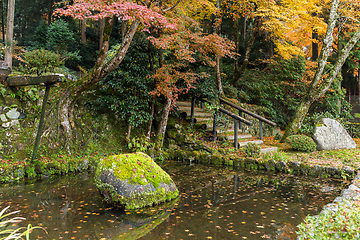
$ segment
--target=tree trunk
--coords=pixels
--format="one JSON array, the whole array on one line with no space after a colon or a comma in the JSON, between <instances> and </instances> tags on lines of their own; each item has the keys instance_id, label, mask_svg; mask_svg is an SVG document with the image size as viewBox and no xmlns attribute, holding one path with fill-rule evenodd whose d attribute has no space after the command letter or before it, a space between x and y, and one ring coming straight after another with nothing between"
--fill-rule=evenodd
<instances>
[{"instance_id":1,"label":"tree trunk","mask_svg":"<svg viewBox=\"0 0 360 240\"><path fill-rule=\"evenodd\" d=\"M121 37L124 38L127 30L127 26L128 22L127 20L122 20L121 23Z\"/></svg>"},{"instance_id":2,"label":"tree trunk","mask_svg":"<svg viewBox=\"0 0 360 240\"><path fill-rule=\"evenodd\" d=\"M7 21L6 37L5 46L5 64L10 68L12 68L12 62L13 42L13 34L14 20L15 0L8 0L8 4Z\"/></svg>"},{"instance_id":3,"label":"tree trunk","mask_svg":"<svg viewBox=\"0 0 360 240\"><path fill-rule=\"evenodd\" d=\"M2 26L2 33L3 43L5 43L5 32L4 17L4 4L2 0L1 2L1 18L2 24L1 22Z\"/></svg>"},{"instance_id":4,"label":"tree trunk","mask_svg":"<svg viewBox=\"0 0 360 240\"><path fill-rule=\"evenodd\" d=\"M172 101L169 97L168 99L167 97L166 102L163 107L162 115L157 136L156 145L156 149L159 150L162 148L167 125L169 115L172 102Z\"/></svg>"},{"instance_id":5,"label":"tree trunk","mask_svg":"<svg viewBox=\"0 0 360 240\"><path fill-rule=\"evenodd\" d=\"M221 57L218 55L217 54L216 59L215 71L216 85L220 96L223 96L224 94L221 80L221 76L220 61ZM218 10L218 14L215 20L215 30L216 34L220 36L221 32L221 23L222 19L221 12L221 0L217 0L216 2L216 6Z\"/></svg>"},{"instance_id":6,"label":"tree trunk","mask_svg":"<svg viewBox=\"0 0 360 240\"><path fill-rule=\"evenodd\" d=\"M105 18L104 20L103 18L99 20L99 50L103 49L102 48L103 40L103 36L104 32L105 20L104 22Z\"/></svg>"},{"instance_id":7,"label":"tree trunk","mask_svg":"<svg viewBox=\"0 0 360 240\"><path fill-rule=\"evenodd\" d=\"M357 78L358 82L358 88L359 92L358 97L358 104L360 104L360 69L358 69L358 74Z\"/></svg>"},{"instance_id":8,"label":"tree trunk","mask_svg":"<svg viewBox=\"0 0 360 240\"><path fill-rule=\"evenodd\" d=\"M128 140L130 140L131 131L132 127L130 123L129 122L127 136Z\"/></svg>"},{"instance_id":9,"label":"tree trunk","mask_svg":"<svg viewBox=\"0 0 360 240\"><path fill-rule=\"evenodd\" d=\"M156 96L154 95L152 99L152 101L150 109L151 115L148 125L147 135L146 136L148 141L149 141L151 137L151 134L153 119L155 111L155 104ZM154 74L155 74L155 70L153 57L151 51L151 43L152 42L148 41L148 55L150 66L150 71ZM156 85L156 83L154 79L154 88Z\"/></svg>"},{"instance_id":10,"label":"tree trunk","mask_svg":"<svg viewBox=\"0 0 360 240\"><path fill-rule=\"evenodd\" d=\"M291 120L290 124L287 125L284 135L282 137L280 142L284 142L286 139L288 137L297 133L297 132L300 128L305 117L306 116L311 105L315 99L307 99L303 98L300 103L296 110L296 111Z\"/></svg>"},{"instance_id":11,"label":"tree trunk","mask_svg":"<svg viewBox=\"0 0 360 240\"><path fill-rule=\"evenodd\" d=\"M81 22L81 40L82 44L86 44L86 19L80 20Z\"/></svg>"},{"instance_id":12,"label":"tree trunk","mask_svg":"<svg viewBox=\"0 0 360 240\"><path fill-rule=\"evenodd\" d=\"M78 81L79 83L78 87L74 89L74 95L79 96L83 92L98 82L102 79L109 73L116 69L120 64L123 60L125 56L139 25L139 21L135 20L133 21L126 34L126 35L122 41L121 48L117 52L110 60L105 63L104 64L109 47L109 39L111 31L112 26L113 18L106 18L103 36L102 48L101 49L97 61L92 69L88 74Z\"/></svg>"},{"instance_id":13,"label":"tree trunk","mask_svg":"<svg viewBox=\"0 0 360 240\"><path fill-rule=\"evenodd\" d=\"M220 56L217 56L216 59L215 73L216 77L216 85L220 96L223 96L224 95L221 79L220 61Z\"/></svg>"},{"instance_id":14,"label":"tree trunk","mask_svg":"<svg viewBox=\"0 0 360 240\"><path fill-rule=\"evenodd\" d=\"M53 8L54 0L49 0L48 5L48 24L49 26L52 22Z\"/></svg>"},{"instance_id":15,"label":"tree trunk","mask_svg":"<svg viewBox=\"0 0 360 240\"><path fill-rule=\"evenodd\" d=\"M254 28L251 36L247 45L244 61L240 69L239 74L239 78L243 74L246 69L249 62L249 59L252 47L255 40L256 35L259 29L260 23L259 19L257 17L255 20Z\"/></svg>"},{"instance_id":16,"label":"tree trunk","mask_svg":"<svg viewBox=\"0 0 360 240\"><path fill-rule=\"evenodd\" d=\"M63 94L60 99L58 105L58 117L62 131L66 140L67 139L70 141L64 141L65 145L65 148L70 155L71 151L70 153L70 148L72 137L72 129L70 121L71 117L71 113L74 111L70 110L70 108L72 105L71 89L67 89Z\"/></svg>"},{"instance_id":17,"label":"tree trunk","mask_svg":"<svg viewBox=\"0 0 360 240\"><path fill-rule=\"evenodd\" d=\"M301 125L302 121L306 115L310 106L304 108L304 104L310 102L310 104L318 99L324 95L337 75L352 49L359 40L360 38L360 29L356 32L355 32L351 38L346 44L342 50L338 54L334 65L330 71L327 78L323 79L324 70L327 62L329 53L332 46L333 40L333 33L337 20L337 8L339 4L339 0L333 0L330 12L329 22L327 30L325 37L323 41L323 47L321 51L320 55L318 59L318 67L313 80L310 85L307 92L300 103L295 112L294 116L287 127L285 132L280 142L284 142L287 137L297 133ZM322 81L319 85L320 79Z\"/></svg>"},{"instance_id":18,"label":"tree trunk","mask_svg":"<svg viewBox=\"0 0 360 240\"><path fill-rule=\"evenodd\" d=\"M241 22L241 33L242 39L245 43L246 39L247 23L246 16L242 16L240 20Z\"/></svg>"},{"instance_id":19,"label":"tree trunk","mask_svg":"<svg viewBox=\"0 0 360 240\"><path fill-rule=\"evenodd\" d=\"M105 23L102 40L102 47L99 54L98 58L92 70L81 79L74 84L69 86L68 90L64 92L59 103L59 118L60 125L65 135L66 139L73 139L73 135L72 130L74 127L73 119L74 103L80 95L102 79L109 73L115 69L121 63L125 56L127 51L139 25L139 22L136 20L133 21L130 28L128 29L127 33L122 42L121 48L118 51L110 60L105 63L105 61L109 47L109 39L113 22L113 18L105 18ZM70 149L71 148L66 147L69 153Z\"/></svg>"},{"instance_id":20,"label":"tree trunk","mask_svg":"<svg viewBox=\"0 0 360 240\"><path fill-rule=\"evenodd\" d=\"M238 85L236 83L240 76L239 75L239 46L240 42L239 33L239 19L235 19L234 22L234 28L233 26L234 36L235 50L236 54L234 60L233 77L232 81L232 85L234 86Z\"/></svg>"},{"instance_id":21,"label":"tree trunk","mask_svg":"<svg viewBox=\"0 0 360 240\"><path fill-rule=\"evenodd\" d=\"M318 39L318 35L315 29L314 31L313 29L312 33L312 37L316 42L313 41L312 44L312 55L311 59L312 61L316 61L317 60L319 55L318 52L319 50L317 41Z\"/></svg>"},{"instance_id":22,"label":"tree trunk","mask_svg":"<svg viewBox=\"0 0 360 240\"><path fill-rule=\"evenodd\" d=\"M154 95L153 97L150 109L151 113L150 119L148 124L148 128L146 136L148 141L150 140L151 136L152 125L155 111L155 101L156 97Z\"/></svg>"}]
</instances>

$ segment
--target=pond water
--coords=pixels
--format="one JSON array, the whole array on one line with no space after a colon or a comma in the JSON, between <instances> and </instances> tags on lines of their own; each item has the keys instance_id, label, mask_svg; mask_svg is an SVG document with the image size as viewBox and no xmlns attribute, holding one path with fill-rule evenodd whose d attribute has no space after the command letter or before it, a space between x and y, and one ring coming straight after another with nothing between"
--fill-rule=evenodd
<instances>
[{"instance_id":1,"label":"pond water","mask_svg":"<svg viewBox=\"0 0 360 240\"><path fill-rule=\"evenodd\" d=\"M262 172L255 174L228 169L211 167L200 165L184 165L178 162L168 162L161 165L172 177L179 188L180 196L178 200L160 206L133 211L125 211L112 208L104 204L94 184L93 173L83 173L56 179L48 179L30 184L16 185L5 185L0 188L0 208L11 206L12 211L21 210L20 215L26 218L26 224L30 223L34 226L42 226L47 232L37 229L31 234L31 239L142 239L279 239L296 239L296 227L308 214L315 215L319 213L323 206L332 201L340 192L345 187L346 183L329 179L317 179Z\"/></svg>"}]
</instances>

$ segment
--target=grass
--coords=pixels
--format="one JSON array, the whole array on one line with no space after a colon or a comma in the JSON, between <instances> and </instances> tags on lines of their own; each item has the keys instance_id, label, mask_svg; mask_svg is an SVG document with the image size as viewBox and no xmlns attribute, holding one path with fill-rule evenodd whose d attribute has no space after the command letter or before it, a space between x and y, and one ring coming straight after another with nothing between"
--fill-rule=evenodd
<instances>
[{"instance_id":1,"label":"grass","mask_svg":"<svg viewBox=\"0 0 360 240\"><path fill-rule=\"evenodd\" d=\"M24 239L29 240L30 238L29 236L31 232L35 229L43 229L47 234L46 230L41 227L37 226L33 227L30 223L27 227L17 227L17 224L24 220L25 220L25 218L19 217L13 217L13 215L19 213L19 211L14 211L6 214L7 210L11 207L8 206L1 210L0 215L0 239Z\"/></svg>"},{"instance_id":2,"label":"grass","mask_svg":"<svg viewBox=\"0 0 360 240\"><path fill-rule=\"evenodd\" d=\"M352 149L329 150L323 151L317 151L310 153L306 153L292 150L292 149L288 144L284 143L280 143L279 140L275 140L274 137L264 137L264 147L278 147L279 151L285 155L287 159L301 162L309 165L332 166L339 168L346 166L348 166L356 169L360 168L360 163L358 160L360 157L360 151L359 147ZM360 144L360 139L354 139L358 147Z\"/></svg>"}]
</instances>

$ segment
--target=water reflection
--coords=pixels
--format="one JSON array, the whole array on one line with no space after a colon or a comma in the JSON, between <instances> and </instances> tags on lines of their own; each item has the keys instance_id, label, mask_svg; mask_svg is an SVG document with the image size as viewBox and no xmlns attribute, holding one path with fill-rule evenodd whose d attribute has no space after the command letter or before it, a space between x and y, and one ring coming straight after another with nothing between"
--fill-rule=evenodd
<instances>
[{"instance_id":1,"label":"water reflection","mask_svg":"<svg viewBox=\"0 0 360 240\"><path fill-rule=\"evenodd\" d=\"M126 211L125 215L122 216L122 221L116 225L105 228L102 227L96 230L97 236L98 238L113 239L137 239L144 236L168 218L173 210L178 199L176 199L170 202L167 202L158 206L150 207L143 209L130 211Z\"/></svg>"},{"instance_id":2,"label":"water reflection","mask_svg":"<svg viewBox=\"0 0 360 240\"><path fill-rule=\"evenodd\" d=\"M270 239L295 239L296 225L300 223L307 214L313 215L318 213L324 205L332 201L339 193L342 187L341 182L308 178L303 178L286 175L275 175L271 173L262 173L254 174L224 169L218 169L200 165L184 166L174 161L163 165L176 183L180 193L178 203L172 202L152 208L127 212L113 208L104 204L93 182L93 173L85 173L74 176L70 176L59 179L50 179L25 185L7 186L0 187L0 207L11 206L12 211L21 210L21 215L27 218L27 223L44 227L50 233L46 236L41 230L32 232L32 239L121 239L188 239L192 237L196 239Z\"/></svg>"}]
</instances>

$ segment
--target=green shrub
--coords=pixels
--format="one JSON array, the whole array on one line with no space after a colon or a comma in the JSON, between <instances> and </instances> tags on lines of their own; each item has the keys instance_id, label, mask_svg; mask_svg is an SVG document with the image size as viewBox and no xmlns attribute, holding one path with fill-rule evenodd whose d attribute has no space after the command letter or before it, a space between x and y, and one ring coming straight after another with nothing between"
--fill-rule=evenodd
<instances>
[{"instance_id":1,"label":"green shrub","mask_svg":"<svg viewBox=\"0 0 360 240\"><path fill-rule=\"evenodd\" d=\"M334 212L330 211L326 211L321 213L317 216L307 216L304 221L304 222L299 225L298 226L299 231L297 231L298 239L360 239L360 234L359 230L360 226L360 213L358 210L359 206L359 202L351 202L347 200L341 203L338 203L338 208Z\"/></svg>"},{"instance_id":2,"label":"green shrub","mask_svg":"<svg viewBox=\"0 0 360 240\"><path fill-rule=\"evenodd\" d=\"M353 138L360 138L360 123L354 122L347 122L342 124L346 130L350 135Z\"/></svg>"},{"instance_id":3,"label":"green shrub","mask_svg":"<svg viewBox=\"0 0 360 240\"><path fill-rule=\"evenodd\" d=\"M243 151L246 157L248 157L259 158L260 156L261 149L259 145L255 143L249 143L246 145L245 146Z\"/></svg>"},{"instance_id":4,"label":"green shrub","mask_svg":"<svg viewBox=\"0 0 360 240\"><path fill-rule=\"evenodd\" d=\"M293 136L289 136L286 140L286 142L290 144L291 147L295 150L301 151L304 152L313 152L315 151L317 146L316 145L312 138L309 137L305 135L291 135Z\"/></svg>"},{"instance_id":5,"label":"green shrub","mask_svg":"<svg viewBox=\"0 0 360 240\"><path fill-rule=\"evenodd\" d=\"M43 49L36 49L36 50L25 52L21 58L18 59L24 64L20 66L20 70L26 74L35 74L38 76L48 73L53 73L57 71L55 70L63 64L61 60L59 55L50 51Z\"/></svg>"}]
</instances>

